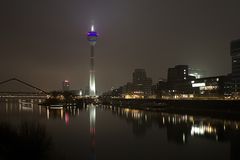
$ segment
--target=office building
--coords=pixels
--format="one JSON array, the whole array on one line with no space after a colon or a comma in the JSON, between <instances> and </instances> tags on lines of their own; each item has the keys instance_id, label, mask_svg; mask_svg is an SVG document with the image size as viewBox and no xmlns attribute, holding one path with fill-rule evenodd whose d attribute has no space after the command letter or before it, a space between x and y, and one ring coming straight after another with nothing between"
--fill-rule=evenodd
<instances>
[{"instance_id":1,"label":"office building","mask_svg":"<svg viewBox=\"0 0 240 160\"><path fill-rule=\"evenodd\" d=\"M135 69L133 73L133 80L134 92L142 93L146 96L151 95L152 91L151 88L152 90L152 79L148 77L147 76L145 69Z\"/></svg>"},{"instance_id":2,"label":"office building","mask_svg":"<svg viewBox=\"0 0 240 160\"><path fill-rule=\"evenodd\" d=\"M192 80L197 79L193 76L189 76L188 73L188 65L177 65L173 68L169 68L168 71L168 79L167 81L169 89L169 93L170 91L172 95L177 94L187 94L192 92L191 82L190 84L189 80Z\"/></svg>"},{"instance_id":3,"label":"office building","mask_svg":"<svg viewBox=\"0 0 240 160\"><path fill-rule=\"evenodd\" d=\"M231 74L232 78L233 88L233 92L236 93L240 92L240 39L232 41L230 47L230 51L232 59L232 76Z\"/></svg>"},{"instance_id":4,"label":"office building","mask_svg":"<svg viewBox=\"0 0 240 160\"><path fill-rule=\"evenodd\" d=\"M168 82L174 82L187 80L188 76L188 65L177 65L173 68L169 68L168 71Z\"/></svg>"},{"instance_id":5,"label":"office building","mask_svg":"<svg viewBox=\"0 0 240 160\"><path fill-rule=\"evenodd\" d=\"M238 40L232 41L231 44L231 49L232 65L232 78L235 80L240 81L240 39Z\"/></svg>"},{"instance_id":6,"label":"office building","mask_svg":"<svg viewBox=\"0 0 240 160\"><path fill-rule=\"evenodd\" d=\"M69 91L70 89L70 82L68 80L64 80L62 83L62 90L65 91Z\"/></svg>"},{"instance_id":7,"label":"office building","mask_svg":"<svg viewBox=\"0 0 240 160\"><path fill-rule=\"evenodd\" d=\"M191 82L193 89L194 93L194 97L198 97L215 98L223 98L227 96L230 96L231 85L229 85L230 80L231 80L229 76L218 76L216 77L209 77L192 80Z\"/></svg>"}]
</instances>

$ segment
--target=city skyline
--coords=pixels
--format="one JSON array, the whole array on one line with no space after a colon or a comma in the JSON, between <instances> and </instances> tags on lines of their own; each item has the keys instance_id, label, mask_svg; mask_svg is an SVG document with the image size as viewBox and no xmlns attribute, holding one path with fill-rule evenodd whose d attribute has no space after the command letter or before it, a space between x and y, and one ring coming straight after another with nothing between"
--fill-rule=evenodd
<instances>
[{"instance_id":1,"label":"city skyline","mask_svg":"<svg viewBox=\"0 0 240 160\"><path fill-rule=\"evenodd\" d=\"M131 73L136 68L145 68L149 76L153 78L154 84L160 77L167 78L167 69L177 64L186 64L192 67L206 71L206 76L226 75L231 72L230 41L240 38L240 22L236 22L240 14L238 8L240 2L231 1L224 3L217 1L185 2L187 3L160 1L153 0L145 5L143 0L136 3L124 1L114 3L107 0L101 3L96 1L88 2L81 1L68 3L60 0L61 1L44 1L4 2L0 16L3 20L3 24L0 28L3 36L0 38L1 42L1 53L2 57L1 70L1 80L16 77L31 82L44 89L53 90L61 88L61 84L62 80L67 79L71 82L71 87L77 89L84 88L88 85L89 47L85 35L92 21L93 20L100 33L101 37L96 48L98 52L96 56L97 61L96 66L98 68L96 73L97 89L102 91L109 90L112 86L117 87L131 80Z\"/></svg>"}]
</instances>

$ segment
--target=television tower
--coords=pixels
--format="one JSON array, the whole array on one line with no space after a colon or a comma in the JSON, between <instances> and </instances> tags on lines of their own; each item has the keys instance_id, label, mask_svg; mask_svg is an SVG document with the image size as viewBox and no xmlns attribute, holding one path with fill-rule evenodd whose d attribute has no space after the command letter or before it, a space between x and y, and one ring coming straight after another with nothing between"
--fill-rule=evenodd
<instances>
[{"instance_id":1,"label":"television tower","mask_svg":"<svg viewBox=\"0 0 240 160\"><path fill-rule=\"evenodd\" d=\"M96 92L95 77L94 59L94 49L97 39L98 35L96 31L95 33L94 25L91 26L91 31L89 31L87 35L88 41L90 45L91 49L90 58L90 71L89 88L89 96L96 96Z\"/></svg>"}]
</instances>

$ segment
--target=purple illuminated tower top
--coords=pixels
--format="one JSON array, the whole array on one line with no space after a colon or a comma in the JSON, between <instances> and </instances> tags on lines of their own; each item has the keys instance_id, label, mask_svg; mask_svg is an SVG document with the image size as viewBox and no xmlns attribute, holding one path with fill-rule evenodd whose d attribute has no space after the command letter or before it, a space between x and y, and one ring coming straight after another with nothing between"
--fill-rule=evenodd
<instances>
[{"instance_id":1,"label":"purple illuminated tower top","mask_svg":"<svg viewBox=\"0 0 240 160\"><path fill-rule=\"evenodd\" d=\"M92 47L93 44L93 47L96 43L98 35L94 28L94 25L91 26L91 31L89 31L87 35L88 39L88 41Z\"/></svg>"}]
</instances>

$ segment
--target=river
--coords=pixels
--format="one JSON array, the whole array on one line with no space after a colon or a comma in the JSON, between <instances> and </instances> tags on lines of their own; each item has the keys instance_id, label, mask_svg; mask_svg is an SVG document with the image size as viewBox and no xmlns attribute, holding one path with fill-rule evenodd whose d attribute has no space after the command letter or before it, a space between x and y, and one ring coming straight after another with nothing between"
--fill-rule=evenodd
<instances>
[{"instance_id":1,"label":"river","mask_svg":"<svg viewBox=\"0 0 240 160\"><path fill-rule=\"evenodd\" d=\"M26 102L23 100L18 100L10 101L0 102L0 159L24 158L28 159L90 159L109 160L107 159L122 160L134 159L145 160L155 159L170 160L180 159L189 160L211 160L215 159L220 160L236 160L240 158L239 145L240 147L240 121L235 119L216 119L216 118L177 114L171 113L153 112L123 108L118 108L113 106L93 105L88 105L81 108L70 107L66 109L59 108L55 109L38 105L39 101L35 101Z\"/></svg>"}]
</instances>

